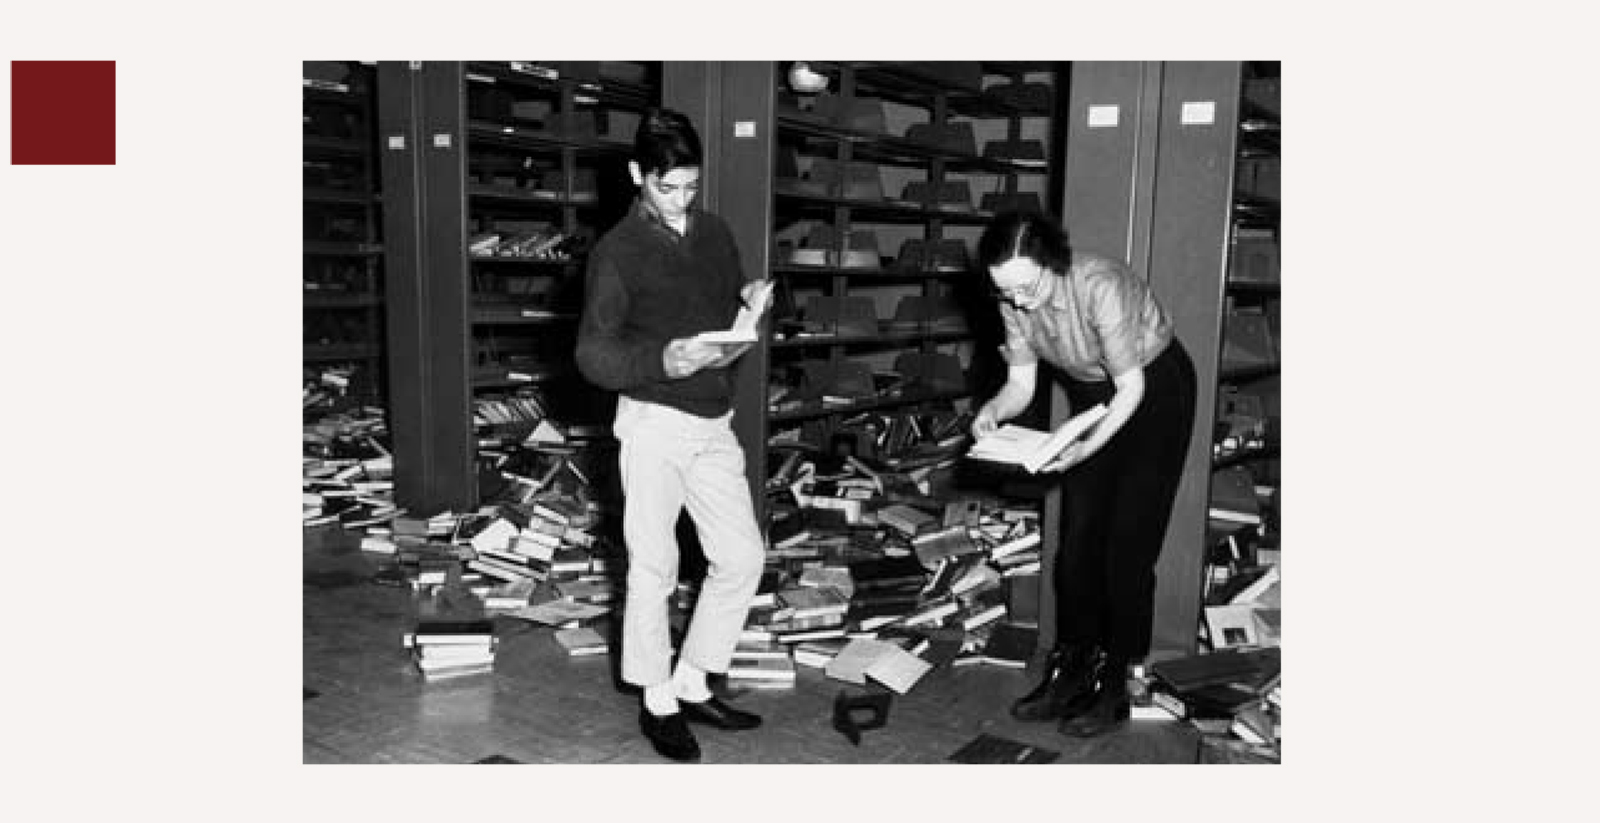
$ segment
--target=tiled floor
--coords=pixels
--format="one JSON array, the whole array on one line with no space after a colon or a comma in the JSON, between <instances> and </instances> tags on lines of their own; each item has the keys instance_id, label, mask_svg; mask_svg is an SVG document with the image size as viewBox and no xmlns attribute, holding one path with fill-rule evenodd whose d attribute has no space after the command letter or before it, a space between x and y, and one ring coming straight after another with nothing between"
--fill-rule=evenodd
<instances>
[{"instance_id":1,"label":"tiled floor","mask_svg":"<svg viewBox=\"0 0 1600 823\"><path fill-rule=\"evenodd\" d=\"M308 534L304 558L303 613L303 758L305 763L663 763L637 730L638 697L617 690L610 657L568 658L546 628L512 618L495 621L499 643L493 674L429 683L415 670L399 640L418 614L456 612L462 606L369 582L377 561L354 550L355 539L334 529ZM799 682L791 688L732 691L737 705L764 715L763 727L739 734L695 726L706 763L937 763L980 733L991 733L1060 752L1058 763L1192 763L1201 760L1201 744L1194 730L1177 722L1137 721L1104 738L1080 741L1057 734L1052 725L1018 723L1006 713L1009 702L1029 687L1033 674L979 666L930 672L908 695L893 697L885 728L865 732L858 747L832 728L832 702L841 691L860 695L865 689L825 678L820 671L800 666Z\"/></svg>"}]
</instances>

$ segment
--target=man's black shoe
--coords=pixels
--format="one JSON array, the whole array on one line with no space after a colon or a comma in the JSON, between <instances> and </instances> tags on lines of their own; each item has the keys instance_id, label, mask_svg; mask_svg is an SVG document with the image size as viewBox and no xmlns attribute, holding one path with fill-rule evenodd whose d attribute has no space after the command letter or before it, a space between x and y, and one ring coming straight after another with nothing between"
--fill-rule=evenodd
<instances>
[{"instance_id":1,"label":"man's black shoe","mask_svg":"<svg viewBox=\"0 0 1600 823\"><path fill-rule=\"evenodd\" d=\"M713 695L705 701L695 702L679 699L680 711L688 721L700 723L726 730L748 730L758 727L762 722L760 716L733 708Z\"/></svg>"},{"instance_id":2,"label":"man's black shoe","mask_svg":"<svg viewBox=\"0 0 1600 823\"><path fill-rule=\"evenodd\" d=\"M679 762L696 762L700 760L701 752L697 742L687 726L682 712L658 717L641 706L640 713L640 725L643 733L658 753L667 758Z\"/></svg>"}]
</instances>

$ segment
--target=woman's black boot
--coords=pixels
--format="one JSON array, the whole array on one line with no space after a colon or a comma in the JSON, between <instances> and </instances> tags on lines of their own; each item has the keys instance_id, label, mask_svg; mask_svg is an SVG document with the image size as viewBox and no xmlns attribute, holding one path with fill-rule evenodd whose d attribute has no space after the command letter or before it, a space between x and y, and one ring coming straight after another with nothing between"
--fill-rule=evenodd
<instances>
[{"instance_id":1,"label":"woman's black boot","mask_svg":"<svg viewBox=\"0 0 1600 823\"><path fill-rule=\"evenodd\" d=\"M1011 714L1019 720L1033 722L1069 717L1088 707L1101 657L1099 650L1091 646L1068 646L1056 646L1047 657L1041 681L1032 691L1017 700L1011 707Z\"/></svg>"},{"instance_id":2,"label":"woman's black boot","mask_svg":"<svg viewBox=\"0 0 1600 823\"><path fill-rule=\"evenodd\" d=\"M1063 717L1059 726L1059 732L1070 736L1082 738L1095 737L1118 729L1126 723L1130 714L1130 699L1127 689L1128 667L1124 660L1110 659L1105 661L1096 674L1092 698L1081 712Z\"/></svg>"}]
</instances>

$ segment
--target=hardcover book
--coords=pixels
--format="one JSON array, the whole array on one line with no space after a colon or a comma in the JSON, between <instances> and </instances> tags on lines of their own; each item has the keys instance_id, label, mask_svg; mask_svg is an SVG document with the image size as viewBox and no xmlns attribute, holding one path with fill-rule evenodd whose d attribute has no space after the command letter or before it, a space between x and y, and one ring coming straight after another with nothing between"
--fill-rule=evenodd
<instances>
[{"instance_id":1,"label":"hardcover book","mask_svg":"<svg viewBox=\"0 0 1600 823\"><path fill-rule=\"evenodd\" d=\"M609 651L607 641L598 631L591 627L584 626L575 628L559 629L554 634L555 640L568 652L569 656L584 656L604 654Z\"/></svg>"},{"instance_id":2,"label":"hardcover book","mask_svg":"<svg viewBox=\"0 0 1600 823\"><path fill-rule=\"evenodd\" d=\"M967 743L947 758L950 762L968 764L1042 764L1054 762L1059 756L1058 752L990 734L984 733Z\"/></svg>"},{"instance_id":3,"label":"hardcover book","mask_svg":"<svg viewBox=\"0 0 1600 823\"><path fill-rule=\"evenodd\" d=\"M867 669L878 660L887 656L891 650L905 652L892 644L875 639L857 638L849 641L824 667L824 672L827 677L859 685L865 685Z\"/></svg>"},{"instance_id":4,"label":"hardcover book","mask_svg":"<svg viewBox=\"0 0 1600 823\"><path fill-rule=\"evenodd\" d=\"M986 661L999 665L1020 668L1025 667L1033 655L1038 643L1038 628L1006 622L994 626L983 652Z\"/></svg>"},{"instance_id":5,"label":"hardcover book","mask_svg":"<svg viewBox=\"0 0 1600 823\"><path fill-rule=\"evenodd\" d=\"M726 674L730 680L749 680L787 682L793 682L796 678L796 671L793 660L786 654L780 657L762 657L756 658L735 656L730 661Z\"/></svg>"},{"instance_id":6,"label":"hardcover book","mask_svg":"<svg viewBox=\"0 0 1600 823\"><path fill-rule=\"evenodd\" d=\"M763 279L753 291L748 304L741 306L738 314L728 329L697 334L693 339L702 343L725 345L734 345L756 342L759 322L769 305L775 281Z\"/></svg>"},{"instance_id":7,"label":"hardcover book","mask_svg":"<svg viewBox=\"0 0 1600 823\"><path fill-rule=\"evenodd\" d=\"M905 694L933 667L930 663L906 650L894 645L888 645L887 650L868 665L864 672L867 677L887 687L898 694Z\"/></svg>"},{"instance_id":8,"label":"hardcover book","mask_svg":"<svg viewBox=\"0 0 1600 823\"><path fill-rule=\"evenodd\" d=\"M970 458L1020 466L1029 472L1035 472L1053 460L1073 442L1084 436L1108 411L1105 404L1098 404L1075 415L1054 431L1042 431L1011 424L1002 427L988 436L978 439L968 453Z\"/></svg>"}]
</instances>

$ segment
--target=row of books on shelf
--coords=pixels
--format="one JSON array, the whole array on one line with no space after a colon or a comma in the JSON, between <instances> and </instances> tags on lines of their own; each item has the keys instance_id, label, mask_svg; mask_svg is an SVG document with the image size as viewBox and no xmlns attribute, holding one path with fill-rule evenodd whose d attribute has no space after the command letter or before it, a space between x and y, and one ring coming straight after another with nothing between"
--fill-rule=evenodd
<instances>
[{"instance_id":1,"label":"row of books on shelf","mask_svg":"<svg viewBox=\"0 0 1600 823\"><path fill-rule=\"evenodd\" d=\"M774 260L780 265L807 267L829 267L909 273L960 273L969 271L971 258L966 243L959 239L908 239L903 241L896 255L887 259L881 255L876 232L869 229L839 230L830 225L820 223L811 226L806 235L799 243L782 239L776 240Z\"/></svg>"},{"instance_id":2,"label":"row of books on shelf","mask_svg":"<svg viewBox=\"0 0 1600 823\"><path fill-rule=\"evenodd\" d=\"M468 254L474 258L504 258L564 262L580 256L586 252L589 242L586 236L549 228L522 232L482 232L472 235L468 242Z\"/></svg>"},{"instance_id":3,"label":"row of books on shelf","mask_svg":"<svg viewBox=\"0 0 1600 823\"><path fill-rule=\"evenodd\" d=\"M873 298L865 296L814 296L809 298L803 308L791 316L775 318L773 338L779 340L822 339L834 337L868 337L884 334L923 332L961 334L968 332L968 321L954 298L909 295L901 298L897 304L892 318L884 319L877 317Z\"/></svg>"},{"instance_id":4,"label":"row of books on shelf","mask_svg":"<svg viewBox=\"0 0 1600 823\"><path fill-rule=\"evenodd\" d=\"M864 402L918 397L965 391L970 383L967 373L956 354L906 352L899 355L889 370L876 370L864 361L846 358L835 361L821 358L809 358L787 364L774 364L769 382L767 399L769 413L780 414L817 408L846 407Z\"/></svg>"},{"instance_id":5,"label":"row of books on shelf","mask_svg":"<svg viewBox=\"0 0 1600 823\"><path fill-rule=\"evenodd\" d=\"M784 118L816 124L924 147L946 154L1004 162L1027 168L1043 169L1049 167L1043 140L1029 138L999 138L985 141L980 154L973 121L953 120L942 123L910 123L901 134L892 134L887 127L882 101L867 97L846 97L823 93L810 98L784 97L778 113ZM793 176L794 161L780 158L778 168L780 176ZM809 179L821 183L833 179L817 171L816 164L823 161L819 158L813 165Z\"/></svg>"},{"instance_id":6,"label":"row of books on shelf","mask_svg":"<svg viewBox=\"0 0 1600 823\"><path fill-rule=\"evenodd\" d=\"M1223 345L1220 358L1223 371L1271 366L1280 364L1281 313L1276 301L1270 301L1265 307L1226 307L1223 331Z\"/></svg>"}]
</instances>

